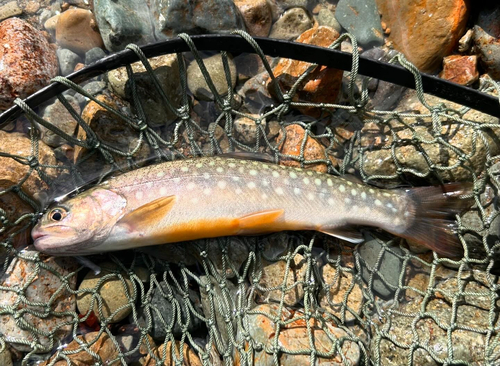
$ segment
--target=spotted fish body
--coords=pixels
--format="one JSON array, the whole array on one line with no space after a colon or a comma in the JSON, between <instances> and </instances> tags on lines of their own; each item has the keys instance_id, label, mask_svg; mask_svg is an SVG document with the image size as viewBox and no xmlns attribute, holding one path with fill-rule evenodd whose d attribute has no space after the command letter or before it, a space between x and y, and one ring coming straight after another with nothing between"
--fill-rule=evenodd
<instances>
[{"instance_id":1,"label":"spotted fish body","mask_svg":"<svg viewBox=\"0 0 500 366\"><path fill-rule=\"evenodd\" d=\"M445 242L437 245L422 243L445 254L456 254L457 240L449 229L452 222L438 213L455 213L455 205L449 205L449 196L433 186L415 194L412 190L383 190L318 172L257 161L219 157L215 158L201 158L168 162L143 168L121 175L57 205L46 213L32 232L35 247L41 251L58 255L80 255L203 238L233 235L249 235L287 230L316 230L354 242L363 241L355 226L374 226L400 236L419 240L431 224L447 234ZM437 225L428 222L427 212L418 212L420 208L429 211ZM431 209L437 204L442 205L436 210ZM442 249L443 245L450 245L450 249Z\"/></svg>"}]
</instances>

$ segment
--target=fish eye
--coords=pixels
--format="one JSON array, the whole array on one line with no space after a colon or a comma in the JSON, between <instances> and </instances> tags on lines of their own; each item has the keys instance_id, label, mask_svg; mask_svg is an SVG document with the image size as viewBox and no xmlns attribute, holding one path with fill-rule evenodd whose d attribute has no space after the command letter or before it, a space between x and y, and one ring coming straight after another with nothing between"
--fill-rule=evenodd
<instances>
[{"instance_id":1,"label":"fish eye","mask_svg":"<svg viewBox=\"0 0 500 366\"><path fill-rule=\"evenodd\" d=\"M49 212L48 217L53 221L59 221L63 219L66 213L66 210L62 208L58 207L53 209Z\"/></svg>"}]
</instances>

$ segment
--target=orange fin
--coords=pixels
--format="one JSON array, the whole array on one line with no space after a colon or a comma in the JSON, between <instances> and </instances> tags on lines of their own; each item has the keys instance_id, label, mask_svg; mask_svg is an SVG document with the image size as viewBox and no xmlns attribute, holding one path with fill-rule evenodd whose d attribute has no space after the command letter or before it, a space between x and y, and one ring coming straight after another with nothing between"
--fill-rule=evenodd
<instances>
[{"instance_id":1,"label":"orange fin","mask_svg":"<svg viewBox=\"0 0 500 366\"><path fill-rule=\"evenodd\" d=\"M275 231L277 227L276 221L284 215L284 209L277 209L275 210L269 210L256 212L239 218L238 220L239 228L239 234L246 234L259 233L271 231Z\"/></svg>"},{"instance_id":2,"label":"orange fin","mask_svg":"<svg viewBox=\"0 0 500 366\"><path fill-rule=\"evenodd\" d=\"M144 227L149 227L152 223L157 222L167 214L171 209L177 196L173 195L159 198L139 207L123 216L118 222L117 224L126 226L134 229Z\"/></svg>"},{"instance_id":3,"label":"orange fin","mask_svg":"<svg viewBox=\"0 0 500 366\"><path fill-rule=\"evenodd\" d=\"M344 226L340 227L332 227L334 228L323 227L317 230L328 235L333 236L346 241L357 244L365 241L362 235L355 227L351 226Z\"/></svg>"}]
</instances>

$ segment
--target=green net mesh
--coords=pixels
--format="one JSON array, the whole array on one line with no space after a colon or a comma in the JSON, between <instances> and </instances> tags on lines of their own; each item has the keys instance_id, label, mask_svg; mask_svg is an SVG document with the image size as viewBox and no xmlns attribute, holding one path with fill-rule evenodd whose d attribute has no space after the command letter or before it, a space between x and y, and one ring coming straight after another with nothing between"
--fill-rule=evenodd
<instances>
[{"instance_id":1,"label":"green net mesh","mask_svg":"<svg viewBox=\"0 0 500 366\"><path fill-rule=\"evenodd\" d=\"M300 102L296 97L304 79L318 67L312 64L288 89L276 85L274 98L258 92L239 95L229 86L227 95L220 95L202 58L187 35L180 35L191 46L191 54L177 54L169 73L178 73L179 83L174 94L162 88L161 79L137 46L128 46L141 58L141 72L129 65L120 74L128 79L128 105L118 103L108 91L98 96L60 76L53 81L69 86L73 92L57 95L61 107L74 118L79 133L66 132L18 99L16 103L26 112L15 127L4 128L0 156L3 165L17 167L11 176L0 177L1 250L4 265L0 290L0 317L4 326L0 341L24 363L68 364L207 365L329 364L418 365L499 365L498 281L495 258L499 243L497 198L500 148L498 119L424 94L416 68L398 54L389 61L400 63L416 75L415 110L378 110L369 104L369 79L357 76L358 49L353 39L353 69L347 74L343 104L319 104ZM87 258L102 267L99 276L73 259L48 257L31 249L20 250L29 240L29 230L50 199L96 183L111 175L148 164L193 156L221 154L230 151L258 152L305 167L312 166L332 174L355 174L365 183L385 187L438 184L453 181L473 181L475 206L458 219L460 239L467 249L460 261L442 258L395 237L372 230L364 230L365 243L355 246L314 232L284 233L254 237L228 237L162 246L142 251L121 251ZM214 101L195 104L187 88L186 59L198 64ZM102 117L96 124L72 105L69 95L84 97ZM53 160L39 142L42 133L65 140L57 150ZM252 38L240 33L255 49L261 63L262 77L274 78L271 65ZM9 138L21 125L30 143L14 152ZM301 131L297 154L284 153L283 146L289 133ZM233 84L227 52L221 52L227 85ZM307 156L311 140L322 146L322 156ZM498 94L498 85L485 78L481 86L484 91ZM246 117L245 134L236 130L235 121ZM315 110L314 117L305 117L298 110ZM338 47L349 36L343 36L330 47ZM110 297L120 301L118 307L110 307Z\"/></svg>"}]
</instances>

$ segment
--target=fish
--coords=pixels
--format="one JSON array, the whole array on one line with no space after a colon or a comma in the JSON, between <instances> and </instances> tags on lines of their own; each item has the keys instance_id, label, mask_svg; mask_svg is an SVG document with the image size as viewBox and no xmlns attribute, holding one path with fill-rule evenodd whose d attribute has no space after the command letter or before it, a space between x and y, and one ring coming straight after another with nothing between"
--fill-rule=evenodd
<instances>
[{"instance_id":1,"label":"fish","mask_svg":"<svg viewBox=\"0 0 500 366\"><path fill-rule=\"evenodd\" d=\"M442 256L459 257L463 255L463 246L456 233L456 217L470 202L461 198L469 190L462 182L436 186L411 188L384 189L316 171L255 160L219 156L215 157L201 157L160 163L137 169L112 178L85 191L49 206L31 232L36 250L52 255L69 256L85 255L206 238L239 235L254 235L291 230L311 230L321 232L357 244L364 242L361 227L374 227L425 246Z\"/></svg>"}]
</instances>

